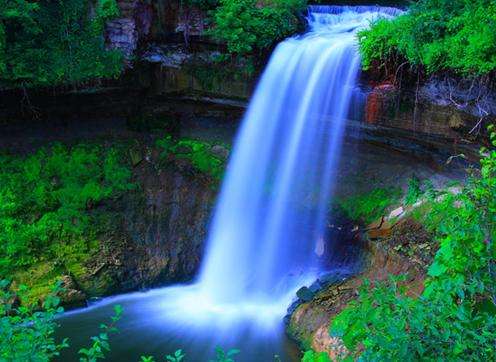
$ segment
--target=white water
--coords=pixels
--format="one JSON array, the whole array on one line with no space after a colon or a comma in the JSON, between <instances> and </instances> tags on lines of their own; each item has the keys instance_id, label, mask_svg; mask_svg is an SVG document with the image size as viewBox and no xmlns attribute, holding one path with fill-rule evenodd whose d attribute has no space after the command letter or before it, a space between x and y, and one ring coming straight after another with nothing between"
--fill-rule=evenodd
<instances>
[{"instance_id":1,"label":"white water","mask_svg":"<svg viewBox=\"0 0 496 362\"><path fill-rule=\"evenodd\" d=\"M356 33L379 16L394 16L399 11L394 8L314 6L309 9L309 30L306 34L286 40L277 46L261 79L244 118L227 171L210 232L206 256L199 280L199 286L214 303L251 303L258 305L288 304L288 297L297 287L314 278L320 269L319 255L326 254L323 232L327 209L332 194L335 171L341 148L345 120L349 114L351 100L358 76L360 60L356 44Z\"/></svg>"},{"instance_id":2,"label":"white water","mask_svg":"<svg viewBox=\"0 0 496 362\"><path fill-rule=\"evenodd\" d=\"M134 314L152 316L153 323L187 329L190 334L211 334L222 341L239 333L246 325L255 326L258 337L265 330L273 335L281 325L281 320L297 289L313 280L322 270L322 260L332 254L331 246L324 242L324 226L334 183L334 174L339 158L345 123L358 76L360 60L357 50L356 33L379 16L390 17L398 14L397 9L370 7L341 7L320 6L309 8L309 31L303 35L288 39L277 46L262 76L242 123L228 167L211 226L203 265L197 282L189 286L178 286L106 299L86 311L116 303L125 304ZM129 320L139 320L136 315Z\"/></svg>"}]
</instances>

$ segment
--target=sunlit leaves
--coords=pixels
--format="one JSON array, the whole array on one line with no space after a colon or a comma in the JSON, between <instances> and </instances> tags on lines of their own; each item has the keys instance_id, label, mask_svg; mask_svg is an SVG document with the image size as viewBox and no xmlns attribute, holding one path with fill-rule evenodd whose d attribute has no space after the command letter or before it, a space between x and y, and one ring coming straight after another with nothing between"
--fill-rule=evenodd
<instances>
[{"instance_id":1,"label":"sunlit leaves","mask_svg":"<svg viewBox=\"0 0 496 362\"><path fill-rule=\"evenodd\" d=\"M214 27L210 34L215 38L227 44L228 51L233 54L244 54L251 53L256 50L262 50L269 47L277 41L293 33L297 30L298 20L296 16L296 12L304 8L306 1L302 0L275 0L265 1L262 5L255 0L221 0L220 4L213 14Z\"/></svg>"},{"instance_id":2,"label":"sunlit leaves","mask_svg":"<svg viewBox=\"0 0 496 362\"><path fill-rule=\"evenodd\" d=\"M422 0L412 6L409 12L391 21L385 20L380 20L374 24L370 30L363 31L359 34L360 46L363 57L364 68L368 68L374 63L384 64L396 55L402 55L411 65L422 66L429 72L435 72L445 70L453 70L463 75L481 75L489 73L496 69L496 4L490 0L458 0L454 1Z\"/></svg>"}]
</instances>

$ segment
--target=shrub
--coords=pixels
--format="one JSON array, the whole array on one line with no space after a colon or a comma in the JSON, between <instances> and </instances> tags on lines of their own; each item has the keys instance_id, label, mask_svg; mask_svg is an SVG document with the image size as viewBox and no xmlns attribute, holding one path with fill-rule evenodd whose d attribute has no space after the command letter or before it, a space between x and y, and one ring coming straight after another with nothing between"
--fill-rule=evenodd
<instances>
[{"instance_id":1,"label":"shrub","mask_svg":"<svg viewBox=\"0 0 496 362\"><path fill-rule=\"evenodd\" d=\"M400 57L406 59L411 65L424 67L430 73L446 70L451 70L462 75L483 75L496 70L496 34L494 30L496 26L496 4L491 0L421 0L412 5L407 13L392 20L379 19L370 29L359 33L359 38L364 68L367 69L377 63L387 67L389 62L398 65Z\"/></svg>"},{"instance_id":2,"label":"shrub","mask_svg":"<svg viewBox=\"0 0 496 362\"><path fill-rule=\"evenodd\" d=\"M162 150L161 157L166 158L169 154L173 154L176 158L183 158L189 160L195 169L210 176L215 180L220 181L223 175L225 166L225 160L213 154L212 149L213 144L203 141L191 139L186 139L174 140L170 135L157 141L157 146Z\"/></svg>"},{"instance_id":3,"label":"shrub","mask_svg":"<svg viewBox=\"0 0 496 362\"><path fill-rule=\"evenodd\" d=\"M429 360L471 361L494 360L496 356L494 345L496 338L496 288L495 284L496 248L494 241L496 234L496 196L494 192L496 185L496 150L482 150L481 170L479 174L474 174L462 194L446 196L443 202L432 204L429 217L436 220L435 229L440 246L433 263L429 269L424 292L416 298L406 295L404 288L400 287L397 278L392 278L389 283L381 283L372 288L368 283L361 289L359 300L351 304L333 320L330 332L342 338L352 357L367 361L384 360L402 360L406 361ZM490 132L493 145L496 146L496 135L491 127Z\"/></svg>"},{"instance_id":4,"label":"shrub","mask_svg":"<svg viewBox=\"0 0 496 362\"><path fill-rule=\"evenodd\" d=\"M81 1L77 0L61 1L52 1L0 0L0 82L5 85L14 87L47 86L84 82L92 79L116 77L120 74L122 67L122 54L116 50L109 51L105 49L103 33L105 21L118 15L119 11L115 0Z\"/></svg>"},{"instance_id":5,"label":"shrub","mask_svg":"<svg viewBox=\"0 0 496 362\"><path fill-rule=\"evenodd\" d=\"M5 361L48 361L59 355L60 350L68 346L66 339L59 343L55 341L54 336L57 325L54 318L63 311L62 308L58 307L59 301L57 294L60 289L58 284L45 299L42 310L35 311L35 306L23 304L22 308L13 305L14 297L24 298L28 290L24 287L20 288L16 297L8 290L10 283L6 280L0 280L0 360Z\"/></svg>"},{"instance_id":6,"label":"shrub","mask_svg":"<svg viewBox=\"0 0 496 362\"><path fill-rule=\"evenodd\" d=\"M220 0L220 4L213 13L213 29L210 34L216 39L226 43L229 53L239 55L252 53L256 51L267 49L277 41L282 39L294 33L298 28L298 20L296 13L304 8L306 4L306 0L269 0L262 3L256 0Z\"/></svg>"},{"instance_id":7,"label":"shrub","mask_svg":"<svg viewBox=\"0 0 496 362\"><path fill-rule=\"evenodd\" d=\"M50 261L75 274L90 255L91 248L95 246L101 218L91 212L94 207L105 200L117 197L134 186L130 181L131 173L117 148L105 149L97 146L79 145L70 148L58 144L48 149L43 149L26 157L0 156L0 243L5 246L0 250L0 274L13 276L16 271L24 271L32 265Z\"/></svg>"}]
</instances>

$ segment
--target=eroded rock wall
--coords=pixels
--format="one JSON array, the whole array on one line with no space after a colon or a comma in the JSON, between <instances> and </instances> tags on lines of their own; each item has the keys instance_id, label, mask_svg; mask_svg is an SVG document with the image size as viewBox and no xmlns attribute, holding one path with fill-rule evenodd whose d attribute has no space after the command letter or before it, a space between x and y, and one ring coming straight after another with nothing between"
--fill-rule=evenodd
<instances>
[{"instance_id":1,"label":"eroded rock wall","mask_svg":"<svg viewBox=\"0 0 496 362\"><path fill-rule=\"evenodd\" d=\"M109 205L103 205L105 214L109 219L109 230L100 237L100 248L96 251L87 266L88 272L84 275L70 278L65 281L67 292L63 301L69 304L83 304L87 298L101 296L168 284L173 282L190 280L194 277L200 264L209 221L215 197L215 188L211 179L195 170L188 161L171 158L159 161L157 151L142 149L133 155L135 165L133 173L138 188L123 198Z\"/></svg>"},{"instance_id":2,"label":"eroded rock wall","mask_svg":"<svg viewBox=\"0 0 496 362\"><path fill-rule=\"evenodd\" d=\"M130 59L137 54L138 47L146 42L165 41L182 37L183 42L188 43L190 37L198 37L204 34L206 27L206 15L203 11L196 7L183 5L181 1L177 0L167 1L163 0L150 2L142 0L117 0L120 11L120 16L106 23L105 35L108 47L114 49L120 49L128 60L131 66Z\"/></svg>"}]
</instances>

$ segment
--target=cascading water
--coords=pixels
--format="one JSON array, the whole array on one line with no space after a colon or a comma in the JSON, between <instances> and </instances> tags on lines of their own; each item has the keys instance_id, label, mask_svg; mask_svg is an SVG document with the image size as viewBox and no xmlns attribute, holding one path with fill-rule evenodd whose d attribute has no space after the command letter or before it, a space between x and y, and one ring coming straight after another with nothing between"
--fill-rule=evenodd
<instances>
[{"instance_id":1,"label":"cascading water","mask_svg":"<svg viewBox=\"0 0 496 362\"><path fill-rule=\"evenodd\" d=\"M201 287L217 301L244 301L256 299L260 302L282 298L294 286L313 276L319 268L319 255L324 254L323 230L326 211L333 186L333 173L339 156L345 120L349 114L351 96L355 90L360 61L356 46L356 33L379 15L394 15L399 11L393 8L314 6L309 8L309 31L304 35L289 39L278 45L258 85L243 122L227 172L210 233L205 261L199 280Z\"/></svg>"},{"instance_id":2,"label":"cascading water","mask_svg":"<svg viewBox=\"0 0 496 362\"><path fill-rule=\"evenodd\" d=\"M393 8L363 7L314 6L309 8L309 32L289 39L277 46L261 79L244 118L227 170L210 231L205 258L198 280L194 285L172 287L107 299L81 311L67 313L66 319L82 313L103 313L111 304L122 303L127 311L125 322L129 327L129 339L122 335L122 342L128 349L133 339L147 344L161 334L167 335L169 345L177 342L176 348L196 344L198 353L191 352L189 360L202 360L204 349L216 344L229 344L243 349L240 344L253 343L246 349L259 352L265 348L269 351L260 359L243 351L241 360L270 360L280 337L281 320L297 288L312 280L323 269L322 260L333 251L325 244L323 232L327 209L333 190L334 173L339 158L345 123L358 76L360 59L357 51L356 34L379 16L390 17L397 15L399 11ZM264 333L272 335L272 339L264 337L259 341L246 331L254 329L257 339ZM77 318L79 329L82 320Z\"/></svg>"}]
</instances>

